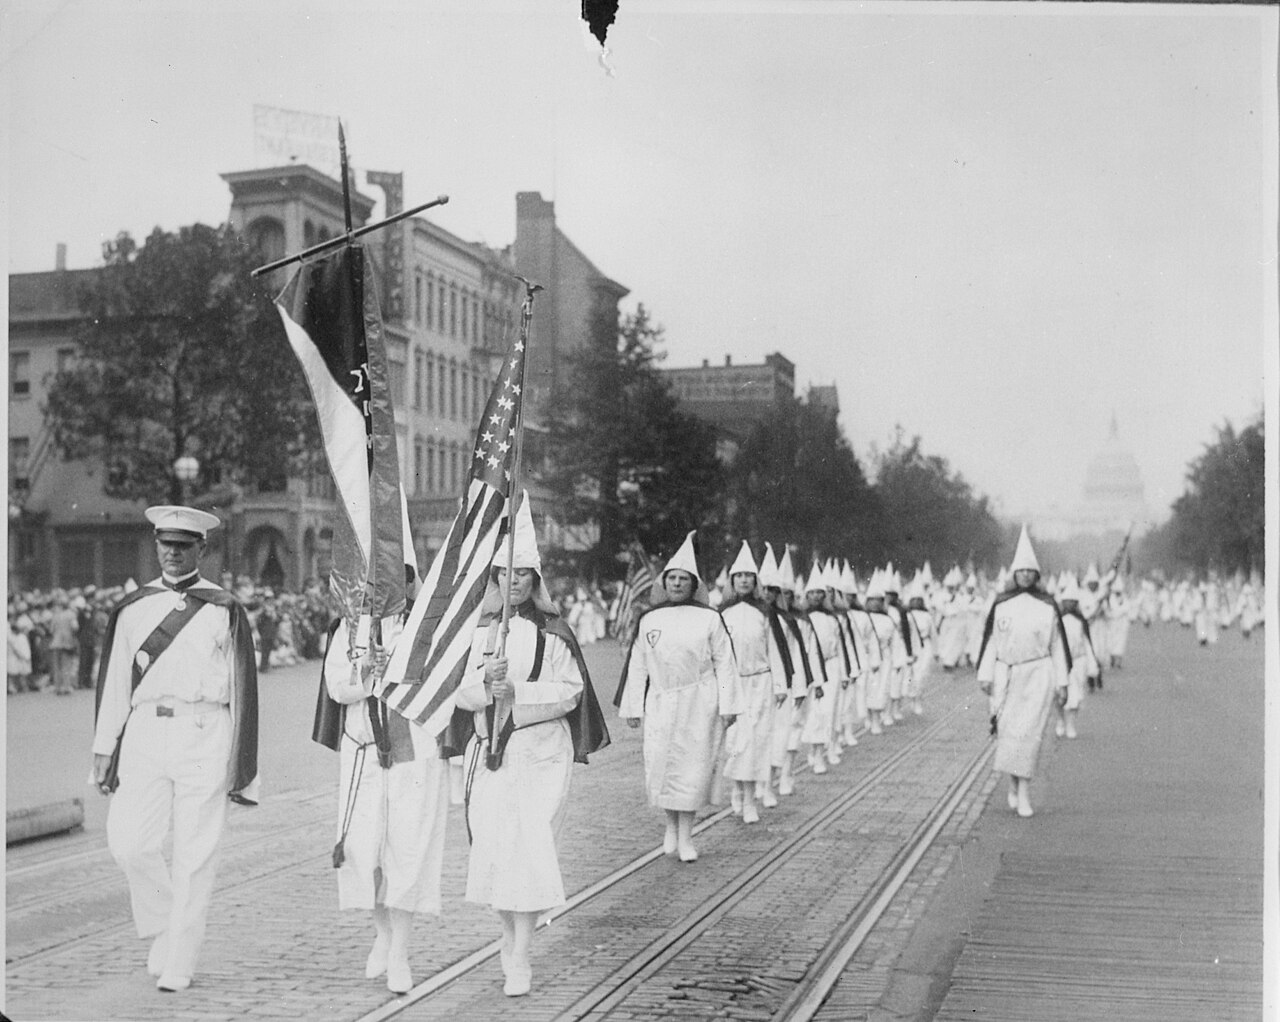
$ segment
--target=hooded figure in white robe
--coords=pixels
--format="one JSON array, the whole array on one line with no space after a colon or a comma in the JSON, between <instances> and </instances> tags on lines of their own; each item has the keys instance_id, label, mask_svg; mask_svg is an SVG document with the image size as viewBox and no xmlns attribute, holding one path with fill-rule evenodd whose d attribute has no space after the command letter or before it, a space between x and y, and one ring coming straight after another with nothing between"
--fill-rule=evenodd
<instances>
[{"instance_id":1,"label":"hooded figure in white robe","mask_svg":"<svg viewBox=\"0 0 1280 1022\"><path fill-rule=\"evenodd\" d=\"M1067 638L1056 602L1039 587L1040 569L1024 525L1012 566L1014 586L998 595L985 624L978 664L978 681L989 697L997 741L994 769L1011 775L1010 804L1023 818L1033 815L1029 799L1029 781L1034 772L1043 734L1055 697L1065 702L1070 666Z\"/></svg>"},{"instance_id":2,"label":"hooded figure in white robe","mask_svg":"<svg viewBox=\"0 0 1280 1022\"><path fill-rule=\"evenodd\" d=\"M649 803L668 812L664 850L689 863L698 857L690 837L695 813L711 804L714 775L727 727L742 710L742 700L729 632L719 613L698 600L707 589L698 573L691 532L662 571L663 599L641 615L615 702L631 727L643 726L645 783Z\"/></svg>"}]
</instances>

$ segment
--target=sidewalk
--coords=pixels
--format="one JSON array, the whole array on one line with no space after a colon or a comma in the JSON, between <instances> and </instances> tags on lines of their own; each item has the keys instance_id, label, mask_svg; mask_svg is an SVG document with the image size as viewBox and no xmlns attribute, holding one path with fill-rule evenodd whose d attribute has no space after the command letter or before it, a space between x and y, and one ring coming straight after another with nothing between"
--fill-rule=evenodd
<instances>
[{"instance_id":1,"label":"sidewalk","mask_svg":"<svg viewBox=\"0 0 1280 1022\"><path fill-rule=\"evenodd\" d=\"M1191 633L1175 625L1135 630L1125 670L1107 672L1104 692L1086 697L1077 741L1049 738L1031 793L1036 816L1022 821L1007 809L1002 783L900 963L899 987L905 989L913 973L933 973L931 1005L873 1015L871 1019L1002 1020L1255 1020L1262 1017L1263 855L1263 644L1226 632L1216 647L1200 648Z\"/></svg>"}]
</instances>

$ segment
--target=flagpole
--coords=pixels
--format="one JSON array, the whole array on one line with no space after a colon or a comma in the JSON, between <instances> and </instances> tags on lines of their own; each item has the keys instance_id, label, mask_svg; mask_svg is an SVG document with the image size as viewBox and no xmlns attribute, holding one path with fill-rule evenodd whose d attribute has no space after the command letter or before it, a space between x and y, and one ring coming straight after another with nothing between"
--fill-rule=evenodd
<instances>
[{"instance_id":1,"label":"flagpole","mask_svg":"<svg viewBox=\"0 0 1280 1022\"><path fill-rule=\"evenodd\" d=\"M515 441L507 504L508 509L507 568L502 589L502 613L496 653L499 658L504 658L511 617L510 595L514 574L515 527L517 504L521 496L520 475L522 462L524 390L528 360L528 341L535 296L543 287L516 275L526 285L526 294L522 309L519 340L524 356L521 362L520 386L522 390L514 419ZM499 733L504 721L504 700L495 705L494 724L489 739L489 753L496 753Z\"/></svg>"}]
</instances>

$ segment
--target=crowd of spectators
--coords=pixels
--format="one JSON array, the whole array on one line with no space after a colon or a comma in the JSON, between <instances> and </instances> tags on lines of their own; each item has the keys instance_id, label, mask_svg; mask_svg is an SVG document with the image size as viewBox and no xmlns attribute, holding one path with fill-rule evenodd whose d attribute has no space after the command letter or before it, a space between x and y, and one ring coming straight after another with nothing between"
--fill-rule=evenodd
<instances>
[{"instance_id":1,"label":"crowd of spectators","mask_svg":"<svg viewBox=\"0 0 1280 1022\"><path fill-rule=\"evenodd\" d=\"M103 636L112 606L136 585L132 580L122 585L100 588L91 585L45 592L38 589L10 595L8 602L8 694L48 691L61 695L95 687ZM286 592L256 584L249 576L224 573L219 580L221 585L234 593L246 610L253 627L260 672L321 658L333 613L326 587L316 580L308 580L301 592ZM584 645L607 635L613 596L585 583L568 583L556 597L563 616Z\"/></svg>"}]
</instances>

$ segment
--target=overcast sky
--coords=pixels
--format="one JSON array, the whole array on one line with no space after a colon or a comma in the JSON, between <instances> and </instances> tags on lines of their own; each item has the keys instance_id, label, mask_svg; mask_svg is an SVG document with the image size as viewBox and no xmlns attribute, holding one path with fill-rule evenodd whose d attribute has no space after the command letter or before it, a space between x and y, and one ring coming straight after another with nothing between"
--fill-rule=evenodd
<instances>
[{"instance_id":1,"label":"overcast sky","mask_svg":"<svg viewBox=\"0 0 1280 1022\"><path fill-rule=\"evenodd\" d=\"M514 238L514 193L534 189L555 200L559 227L667 328L668 365L757 360L777 349L797 363L798 385L836 383L846 431L861 454L900 424L1013 514L1077 502L1088 459L1104 442L1113 409L1157 510L1181 493L1185 466L1226 418L1240 426L1263 408L1263 352L1276 336L1276 8L1029 4L660 4L623 0L605 62L576 17L579 1L442 4L82 1L5 7L10 272L52 269L57 241L74 269L98 264L101 242L120 232L225 220L230 196L218 173L253 168L255 103L342 117L356 167L404 171L408 204L449 193L437 221L463 237L503 247Z\"/></svg>"}]
</instances>

